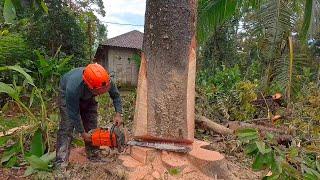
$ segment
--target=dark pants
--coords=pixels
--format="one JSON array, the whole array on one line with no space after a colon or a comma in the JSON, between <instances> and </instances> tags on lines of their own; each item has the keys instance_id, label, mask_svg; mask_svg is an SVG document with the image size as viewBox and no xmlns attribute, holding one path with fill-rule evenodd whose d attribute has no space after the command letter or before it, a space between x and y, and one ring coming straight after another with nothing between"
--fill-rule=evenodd
<instances>
[{"instance_id":1,"label":"dark pants","mask_svg":"<svg viewBox=\"0 0 320 180\"><path fill-rule=\"evenodd\" d=\"M71 120L68 118L65 98L64 93L60 90L59 102L59 106L61 118L57 135L56 154L56 164L65 167L68 165L69 156L70 154L70 148L74 127ZM96 99L92 98L85 101L80 101L80 114L84 128L85 132L89 132L92 128L93 129L97 128L97 104ZM88 143L85 143L85 146L87 154L97 149L97 148L92 146Z\"/></svg>"}]
</instances>

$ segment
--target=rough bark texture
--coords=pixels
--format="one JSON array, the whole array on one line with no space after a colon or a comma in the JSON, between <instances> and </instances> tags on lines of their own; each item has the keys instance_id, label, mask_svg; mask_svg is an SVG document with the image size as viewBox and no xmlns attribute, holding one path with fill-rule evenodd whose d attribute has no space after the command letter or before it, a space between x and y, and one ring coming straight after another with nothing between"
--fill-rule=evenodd
<instances>
[{"instance_id":1,"label":"rough bark texture","mask_svg":"<svg viewBox=\"0 0 320 180\"><path fill-rule=\"evenodd\" d=\"M179 142L187 142L191 143L193 140L194 116L194 88L195 66L195 38L196 0L166 0L162 1L152 0L147 1L144 43L144 49L146 65L146 75L147 93L147 133L140 134L142 139L163 140Z\"/></svg>"},{"instance_id":2,"label":"rough bark texture","mask_svg":"<svg viewBox=\"0 0 320 180\"><path fill-rule=\"evenodd\" d=\"M136 129L135 136L139 138L153 140L160 140L190 143L193 141L194 129L194 88L196 60L195 53L196 44L195 37L196 9L196 0L147 0L145 17L144 52L145 56L142 59L145 64L144 70L139 73L145 71L145 75L138 75L146 78L143 80L139 79L138 88L138 98L145 100L146 100L146 114L140 109L136 111L136 115L145 114L135 118L136 122L135 125ZM137 130L139 124L146 124L147 127L140 126L141 130ZM139 94L139 88L147 91ZM147 120L143 119L145 115L147 116ZM141 104L138 99L137 104L137 108L139 103ZM140 87L139 84L147 87ZM148 96L143 98L142 96Z\"/></svg>"}]
</instances>

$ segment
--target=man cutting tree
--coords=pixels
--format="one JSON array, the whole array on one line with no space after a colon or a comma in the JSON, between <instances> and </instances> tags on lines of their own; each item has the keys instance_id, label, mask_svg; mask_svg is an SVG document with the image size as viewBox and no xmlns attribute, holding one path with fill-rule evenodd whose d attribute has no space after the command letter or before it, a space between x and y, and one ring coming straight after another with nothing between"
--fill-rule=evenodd
<instances>
[{"instance_id":1,"label":"man cutting tree","mask_svg":"<svg viewBox=\"0 0 320 180\"><path fill-rule=\"evenodd\" d=\"M122 107L121 98L118 90L114 83L110 79L108 72L99 64L95 63L96 64L89 64L88 66L74 69L67 73L61 78L60 83L59 110L60 108L61 119L57 135L56 158L56 167L66 167L68 163L73 130L75 129L77 133L80 133L85 143L86 152L89 160L96 161L100 160L98 148L91 145L91 136L88 132L93 129L97 128L97 103L94 97L108 92L113 102L116 113L114 117L114 123L118 125L122 124Z\"/></svg>"}]
</instances>

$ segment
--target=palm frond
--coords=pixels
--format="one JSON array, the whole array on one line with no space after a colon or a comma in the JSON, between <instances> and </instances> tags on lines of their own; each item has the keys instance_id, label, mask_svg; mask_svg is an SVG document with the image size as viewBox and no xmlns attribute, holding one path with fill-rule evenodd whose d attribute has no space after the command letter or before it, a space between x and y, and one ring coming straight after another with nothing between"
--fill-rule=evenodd
<instances>
[{"instance_id":1,"label":"palm frond","mask_svg":"<svg viewBox=\"0 0 320 180\"><path fill-rule=\"evenodd\" d=\"M290 7L290 5L287 1L281 0L270 0L261 6L260 10L254 15L255 22L251 25L252 29L251 30L257 37L257 41L260 47L263 52L264 56L262 60L266 67L264 80L265 84L264 90L268 89L277 73L277 66L276 64L279 59L284 59L283 54L286 49L288 45L287 40L291 33L294 28L295 21L294 18L294 13ZM283 67L288 67L287 65Z\"/></svg>"},{"instance_id":2,"label":"palm frond","mask_svg":"<svg viewBox=\"0 0 320 180\"><path fill-rule=\"evenodd\" d=\"M275 77L274 81L279 83L280 84L285 88L288 102L290 101L292 93L296 93L298 91L299 87L300 81L297 77L301 75L303 67L307 67L308 63L305 63L308 59L307 55L303 54L301 54L298 52L293 52L293 44L291 41L291 48L287 49L288 52L275 60L273 75ZM288 43L290 44L289 40Z\"/></svg>"},{"instance_id":3,"label":"palm frond","mask_svg":"<svg viewBox=\"0 0 320 180\"><path fill-rule=\"evenodd\" d=\"M287 39L285 35L293 29L294 25L294 14L287 3L285 1L279 0L272 0L267 3L263 5L261 9L256 15L257 21L255 25L252 27L256 28L256 31L263 34L266 39L271 45L272 51L270 52L274 53L274 50L277 46L277 44L281 43L283 39Z\"/></svg>"},{"instance_id":4,"label":"palm frond","mask_svg":"<svg viewBox=\"0 0 320 180\"><path fill-rule=\"evenodd\" d=\"M221 24L228 19L232 17L232 15L236 12L238 1L234 0L199 0L198 5L198 10L197 31L197 36L199 43L203 43L207 38L211 36L217 26Z\"/></svg>"}]
</instances>

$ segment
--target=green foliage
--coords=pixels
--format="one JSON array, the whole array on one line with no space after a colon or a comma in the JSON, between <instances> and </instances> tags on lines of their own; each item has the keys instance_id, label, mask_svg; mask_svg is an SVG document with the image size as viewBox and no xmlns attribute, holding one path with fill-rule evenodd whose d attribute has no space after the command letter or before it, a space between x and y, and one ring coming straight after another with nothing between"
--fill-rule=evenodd
<instances>
[{"instance_id":1,"label":"green foliage","mask_svg":"<svg viewBox=\"0 0 320 180\"><path fill-rule=\"evenodd\" d=\"M36 50L35 53L37 56L36 66L37 72L37 78L39 81L37 82L37 86L41 88L49 95L51 95L58 92L57 89L59 86L59 81L62 75L70 70L72 66L70 64L71 59L72 61L73 55L59 58L58 57L60 53L60 47L53 57L48 57L47 55L43 55L40 51Z\"/></svg>"},{"instance_id":2,"label":"green foliage","mask_svg":"<svg viewBox=\"0 0 320 180\"><path fill-rule=\"evenodd\" d=\"M251 102L257 98L257 95L255 91L256 91L257 85L248 81L242 81L238 83L237 82L234 93L232 95L234 104L232 108L230 110L231 117L236 120L242 120L240 121L251 119L254 117L256 110L252 105Z\"/></svg>"},{"instance_id":3,"label":"green foliage","mask_svg":"<svg viewBox=\"0 0 320 180\"><path fill-rule=\"evenodd\" d=\"M304 15L304 22L302 28L302 35L303 39L306 39L306 36L310 26L313 8L312 10L313 2L313 0L306 0Z\"/></svg>"},{"instance_id":4,"label":"green foliage","mask_svg":"<svg viewBox=\"0 0 320 180\"><path fill-rule=\"evenodd\" d=\"M40 129L38 129L34 134L30 147L30 152L28 152L24 158L30 165L25 172L24 176L28 176L40 170L41 171L50 171L52 167L51 161L55 159L55 152L49 152L45 153L45 150L44 141L42 138L42 133ZM5 150L1 157L1 165L3 165L7 167L19 166L19 163L22 162L19 157L20 157L19 154L24 151L20 148L24 148L18 143L14 143L14 144L5 149ZM7 141L13 137L7 137Z\"/></svg>"},{"instance_id":5,"label":"green foliage","mask_svg":"<svg viewBox=\"0 0 320 180\"><path fill-rule=\"evenodd\" d=\"M0 36L0 66L20 64L22 66L26 68L30 67L31 63L30 61L32 57L32 52L27 44L26 40L20 35L22 34L10 34L6 35Z\"/></svg>"},{"instance_id":6,"label":"green foliage","mask_svg":"<svg viewBox=\"0 0 320 180\"><path fill-rule=\"evenodd\" d=\"M34 83L32 78L24 69L17 65L13 66L6 66L0 67L0 73L1 71L5 71L12 70L18 72L24 77L27 83L33 86L34 86Z\"/></svg>"},{"instance_id":7,"label":"green foliage","mask_svg":"<svg viewBox=\"0 0 320 180\"><path fill-rule=\"evenodd\" d=\"M311 83L301 89L301 94L297 97L296 101L293 105L294 109L292 116L291 126L299 127L296 132L300 135L300 138L305 139L311 139L315 138L315 139L319 137L320 125L319 127L320 117L320 90L318 86L313 83Z\"/></svg>"},{"instance_id":8,"label":"green foliage","mask_svg":"<svg viewBox=\"0 0 320 180\"><path fill-rule=\"evenodd\" d=\"M17 18L18 14L17 12L21 11L23 8L22 4L26 4L22 1L24 0L4 0L3 9L3 16L6 23L14 23ZM24 6L24 8L32 9L35 13L38 13L40 9L45 12L48 13L48 8L44 1L42 0L31 0L33 1L26 3L31 5L28 7ZM1 7L0 11L2 9ZM1 3L0 5L2 5Z\"/></svg>"},{"instance_id":9,"label":"green foliage","mask_svg":"<svg viewBox=\"0 0 320 180\"><path fill-rule=\"evenodd\" d=\"M138 54L134 54L132 57L132 59L135 63L138 69L139 69L141 62L141 56Z\"/></svg>"},{"instance_id":10,"label":"green foliage","mask_svg":"<svg viewBox=\"0 0 320 180\"><path fill-rule=\"evenodd\" d=\"M196 101L196 110L201 112L205 111L205 114L209 113L208 117L222 117L219 119L236 120L247 120L252 118L255 114L255 108L251 105L251 101L255 100L257 97L256 93L257 89L257 84L253 83L249 81L241 81L241 75L238 66L231 68L225 68L221 71L219 71L214 75L209 75L208 70L203 70L198 72L197 81L198 86L197 89L198 95Z\"/></svg>"},{"instance_id":11,"label":"green foliage","mask_svg":"<svg viewBox=\"0 0 320 180\"><path fill-rule=\"evenodd\" d=\"M18 143L16 143L6 148L1 157L1 160L0 165L3 165L7 167L11 167L15 165L16 165L17 160L16 157L18 154L19 153L21 152L21 148Z\"/></svg>"},{"instance_id":12,"label":"green foliage","mask_svg":"<svg viewBox=\"0 0 320 180\"><path fill-rule=\"evenodd\" d=\"M73 138L72 143L74 147L84 147L85 145L84 140L83 142L82 138Z\"/></svg>"},{"instance_id":13,"label":"green foliage","mask_svg":"<svg viewBox=\"0 0 320 180\"><path fill-rule=\"evenodd\" d=\"M262 10L263 14L261 17L266 19L265 23L266 22L270 23L277 22L270 28L275 34L279 34L280 29L287 25L284 25L292 22L288 19L284 19L281 17L288 17L291 13L286 13L292 9L296 14L303 15L304 11L304 18L302 24L302 28L299 28L302 37L306 37L309 31L309 28L320 27L318 26L314 26L312 22L318 22L319 15L316 10L319 9L320 5L319 1L312 1L308 0L303 3L305 1L292 1L274 0L270 1L254 0L239 1L219 0L200 0L198 3L198 18L197 33L197 37L201 44L208 40L209 38L215 31L217 26L221 25L235 16L244 16L248 14L252 11L257 11ZM301 6L305 8L301 11ZM286 3L285 7L282 5Z\"/></svg>"},{"instance_id":14,"label":"green foliage","mask_svg":"<svg viewBox=\"0 0 320 180\"><path fill-rule=\"evenodd\" d=\"M4 18L7 23L13 23L14 20L16 16L16 13L15 8L11 0L4 0L4 7L3 14Z\"/></svg>"},{"instance_id":15,"label":"green foliage","mask_svg":"<svg viewBox=\"0 0 320 180\"><path fill-rule=\"evenodd\" d=\"M224 68L230 68L235 66L239 66L240 70L242 65L242 58L240 58L237 52L236 41L236 30L233 28L238 22L237 18L233 18L235 19L230 22L226 22L223 26L218 26L215 32L207 41L203 47L199 51L200 57L198 63L202 70L206 70L210 75L215 75L219 71L224 70Z\"/></svg>"},{"instance_id":16,"label":"green foliage","mask_svg":"<svg viewBox=\"0 0 320 180\"><path fill-rule=\"evenodd\" d=\"M225 20L231 18L234 13L236 12L237 6L239 1L221 0L200 0L198 3L198 10L197 37L201 44L202 43L210 36L211 36L213 32L217 26L222 24Z\"/></svg>"},{"instance_id":17,"label":"green foliage","mask_svg":"<svg viewBox=\"0 0 320 180\"><path fill-rule=\"evenodd\" d=\"M77 60L73 63L78 66L84 62L88 62L88 56L85 54L86 50L85 44L86 40L85 33L80 24L81 23L70 9L64 7L57 1L53 1L49 6L49 15L41 17L31 25L28 29L27 36L28 40L35 49L46 49L48 54L53 57L60 47L61 51L69 55L74 54Z\"/></svg>"},{"instance_id":18,"label":"green foliage","mask_svg":"<svg viewBox=\"0 0 320 180\"><path fill-rule=\"evenodd\" d=\"M230 91L234 86L235 84L241 80L240 76L240 71L238 67L239 66L236 66L232 68L228 68L224 67L223 70L218 72L214 75L212 75L210 76L207 70L201 71L199 72L197 80L198 84L205 86L208 84L213 84L219 93L220 92L230 92Z\"/></svg>"},{"instance_id":19,"label":"green foliage","mask_svg":"<svg viewBox=\"0 0 320 180\"><path fill-rule=\"evenodd\" d=\"M182 171L178 168L170 168L168 171L170 175L175 176L180 174L181 172Z\"/></svg>"},{"instance_id":20,"label":"green foliage","mask_svg":"<svg viewBox=\"0 0 320 180\"><path fill-rule=\"evenodd\" d=\"M50 163L55 159L56 155L56 152L48 152L44 154L43 152L40 156L40 157L36 155L32 154L30 156L26 156L25 158L30 165L30 166L27 167L27 169L24 174L25 177L30 175L39 171L48 171L52 170L53 165Z\"/></svg>"},{"instance_id":21,"label":"green foliage","mask_svg":"<svg viewBox=\"0 0 320 180\"><path fill-rule=\"evenodd\" d=\"M41 94L41 90L37 89L34 85L33 80L23 69L18 66L7 66L3 67L0 67L0 70L13 70L18 72L24 76L26 82L33 85L33 89L35 94L40 100L41 111L40 112L41 116L39 121L36 115L21 101L20 96L20 92L19 88L15 83L11 84L7 84L0 82L0 92L3 92L7 94L20 106L26 111L27 111L31 119L33 120L31 126L35 123L34 127L38 127L40 124L40 128L35 132L31 141L30 150L31 151L26 154L25 159L30 165L25 173L26 176L38 171L39 170L43 170L48 171L52 166L49 162L54 159L56 153L50 153L50 144L48 139L43 139L43 134L45 133L47 138L49 137L48 135L47 120L46 107ZM24 155L23 145L23 141L24 137L20 133L20 143L15 143L11 148L6 150L1 159L1 164L6 163L6 166L13 166L17 164L17 156L20 151ZM44 155L46 148L48 152Z\"/></svg>"},{"instance_id":22,"label":"green foliage","mask_svg":"<svg viewBox=\"0 0 320 180\"><path fill-rule=\"evenodd\" d=\"M2 111L3 115L0 115L0 132L4 132L15 127L18 127L23 125L27 123L28 122L28 118L24 116L20 117L15 117L9 118L4 115L7 113L7 110L2 109ZM1 142L1 137L0 140L0 148L2 143Z\"/></svg>"},{"instance_id":23,"label":"green foliage","mask_svg":"<svg viewBox=\"0 0 320 180\"><path fill-rule=\"evenodd\" d=\"M34 134L33 138L31 142L30 153L38 157L41 157L43 154L45 150L45 145L43 143L43 139L42 134L39 128Z\"/></svg>"},{"instance_id":24,"label":"green foliage","mask_svg":"<svg viewBox=\"0 0 320 180\"><path fill-rule=\"evenodd\" d=\"M98 111L99 117L104 117L101 119L99 119L99 123L101 126L105 126L113 122L114 113L114 109L112 101L108 94L104 94L102 95L97 97L97 102L98 100L99 107ZM131 127L131 126L133 122L134 111L135 107L136 93L135 91L122 91L121 94L123 110L123 119L124 123L127 127Z\"/></svg>"},{"instance_id":25,"label":"green foliage","mask_svg":"<svg viewBox=\"0 0 320 180\"><path fill-rule=\"evenodd\" d=\"M59 0L48 3L48 7L49 11L48 15L42 16L35 19L31 19L31 22L28 26L26 36L31 45L36 49L41 49L50 56L54 56L57 51L61 51L61 55L65 54L66 56L71 55L75 57L72 62L73 65L77 67L88 63L94 56L94 50L97 46L97 42L98 42L105 38L106 32L105 27L102 25L93 12L95 8L90 7L99 1L91 2L92 1L83 2L75 2L80 9L74 9L66 4L64 0ZM99 6L103 8L103 3ZM100 10L99 12L104 13Z\"/></svg>"},{"instance_id":26,"label":"green foliage","mask_svg":"<svg viewBox=\"0 0 320 180\"><path fill-rule=\"evenodd\" d=\"M279 146L276 142L272 134L268 134L265 138L260 135L257 130L248 128L250 129L239 129L236 133L240 141L245 144L245 153L254 158L252 166L252 169L256 171L267 170L272 172L271 176L267 176L263 179L301 179L302 177L307 178L320 178L319 174L320 172L317 166L319 159L317 159L315 154L305 154L305 149L293 145L289 148L284 148Z\"/></svg>"}]
</instances>

